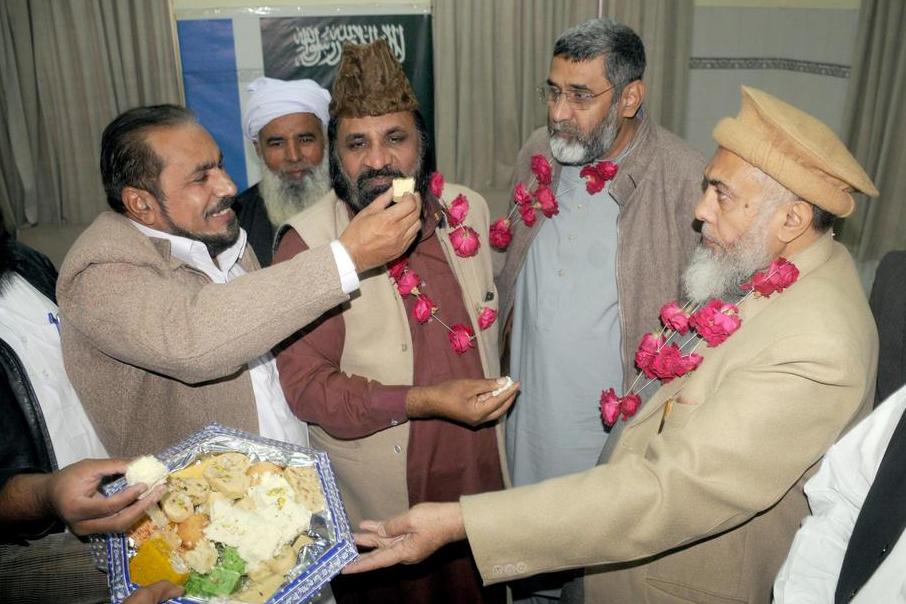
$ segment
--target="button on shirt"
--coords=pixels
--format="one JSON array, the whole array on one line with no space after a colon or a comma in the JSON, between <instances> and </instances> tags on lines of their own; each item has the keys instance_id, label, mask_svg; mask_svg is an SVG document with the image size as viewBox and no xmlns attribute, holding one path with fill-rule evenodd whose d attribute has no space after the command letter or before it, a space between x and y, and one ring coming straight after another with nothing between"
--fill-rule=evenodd
<instances>
[{"instance_id":1,"label":"button on shirt","mask_svg":"<svg viewBox=\"0 0 906 604\"><path fill-rule=\"evenodd\" d=\"M269 352L247 363L256 404L260 435L272 439L308 446L308 426L292 414L283 393L274 357ZM208 276L214 284L225 284L247 273L238 263L246 249L246 233L241 228L236 243L219 254L215 264L205 245L199 241L155 230L133 221L137 229L149 237L170 241L172 255ZM358 286L357 275L354 287Z\"/></svg>"},{"instance_id":2,"label":"button on shirt","mask_svg":"<svg viewBox=\"0 0 906 604\"><path fill-rule=\"evenodd\" d=\"M64 369L58 325L57 306L19 275L13 273L6 282L0 298L0 337L14 350L25 370L38 401L50 438L57 464L61 468L85 458L107 458L108 454L98 438Z\"/></svg>"},{"instance_id":3,"label":"button on shirt","mask_svg":"<svg viewBox=\"0 0 906 604\"><path fill-rule=\"evenodd\" d=\"M601 390L610 385L618 388L622 382L619 305L616 276L618 206L607 190L591 195L586 191L584 179L579 176L580 167L563 166L558 187L559 215L542 223L516 281L511 349L511 376L521 383L520 394L507 419L507 456L515 487L592 468L596 463L606 438L597 407Z\"/></svg>"}]
</instances>

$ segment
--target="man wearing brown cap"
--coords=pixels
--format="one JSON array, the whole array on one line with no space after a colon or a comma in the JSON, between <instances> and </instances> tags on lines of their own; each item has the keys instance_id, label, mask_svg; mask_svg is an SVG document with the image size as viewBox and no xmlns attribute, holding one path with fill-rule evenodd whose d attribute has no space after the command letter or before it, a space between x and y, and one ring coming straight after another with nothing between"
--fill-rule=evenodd
<instances>
[{"instance_id":1,"label":"man wearing brown cap","mask_svg":"<svg viewBox=\"0 0 906 604\"><path fill-rule=\"evenodd\" d=\"M333 91L328 132L333 192L289 221L278 233L277 264L329 239L374 199L389 196L393 179L414 178L414 195L423 198L423 227L414 245L399 259L362 277L359 296L339 307L278 354L277 361L285 396L296 415L310 423L312 444L329 452L353 527L363 518L395 515L422 501L456 501L461 495L501 489L504 485L494 422L507 410L516 393L512 387L496 395L498 370L496 301L488 242L488 211L484 200L474 191L441 181L438 175L428 179L433 163L426 129L409 83L384 40L369 45L344 47ZM482 588L466 543L451 545L417 566L337 581L332 588L338 602L475 602L504 600L503 588Z\"/></svg>"},{"instance_id":2,"label":"man wearing brown cap","mask_svg":"<svg viewBox=\"0 0 906 604\"><path fill-rule=\"evenodd\" d=\"M722 298L721 317L741 320L725 328L724 337L696 347L697 367L663 384L626 424L608 462L589 471L507 491L462 498L459 503L422 505L386 523L366 523L359 544L379 547L350 570L417 560L440 544L467 537L484 580L489 584L558 569L585 567L584 596L586 602L769 602L772 583L807 506L801 483L831 444L871 407L877 356L877 333L850 256L829 231L833 219L853 211L852 190L877 195L871 181L833 133L820 121L761 91L744 87L740 116L721 120L714 133L719 149L704 170L707 186L695 212L703 223L702 242L684 279L690 304ZM714 337L715 315L695 328L702 337ZM739 284L749 279L756 291L743 295Z\"/></svg>"}]
</instances>

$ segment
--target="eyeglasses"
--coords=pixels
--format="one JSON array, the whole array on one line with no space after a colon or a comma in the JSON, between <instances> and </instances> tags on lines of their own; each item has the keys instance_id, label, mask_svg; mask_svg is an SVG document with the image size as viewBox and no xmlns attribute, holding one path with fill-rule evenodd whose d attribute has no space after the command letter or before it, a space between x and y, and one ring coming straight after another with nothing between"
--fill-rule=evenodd
<instances>
[{"instance_id":1,"label":"eyeglasses","mask_svg":"<svg viewBox=\"0 0 906 604\"><path fill-rule=\"evenodd\" d=\"M590 91L576 90L562 90L557 87L548 84L544 84L537 87L537 92L540 99L545 102L551 105L555 105L560 101L561 97L565 99L568 104L579 109L584 109L590 107L594 100L598 97L615 88L615 84L599 93L591 93Z\"/></svg>"}]
</instances>

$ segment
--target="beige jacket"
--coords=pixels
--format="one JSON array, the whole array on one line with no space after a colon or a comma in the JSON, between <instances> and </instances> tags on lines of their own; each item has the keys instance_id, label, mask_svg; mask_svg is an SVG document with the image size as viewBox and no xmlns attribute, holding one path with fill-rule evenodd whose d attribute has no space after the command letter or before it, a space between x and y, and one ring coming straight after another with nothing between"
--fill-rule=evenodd
<instances>
[{"instance_id":1,"label":"beige jacket","mask_svg":"<svg viewBox=\"0 0 906 604\"><path fill-rule=\"evenodd\" d=\"M341 307L346 336L339 368L344 374L360 376L386 384L412 385L414 363L410 328L405 307L384 267L362 275L359 293ZM401 424L360 439L348 440L335 438L317 425L309 426L312 447L327 451L334 466L345 505L353 527L365 518L388 518L403 512L409 507L406 467L409 424ZM437 227L438 240L462 290L463 304L468 308L485 377L499 376L497 321L485 331L478 328L476 303L496 309L496 290L493 282L488 240L488 210L485 200L475 191L447 182L444 190L446 198L453 199L462 193L469 199L470 211L465 223L475 229L481 239L481 248L476 256L464 259L456 255L447 235L452 230L448 227ZM308 247L317 246L336 238L349 221L347 206L331 192L314 205L293 217L278 233L278 242L288 227L294 229Z\"/></svg>"},{"instance_id":2,"label":"beige jacket","mask_svg":"<svg viewBox=\"0 0 906 604\"><path fill-rule=\"evenodd\" d=\"M587 602L678 603L769 602L772 583L807 507L801 484L832 443L871 408L877 360L877 332L852 261L847 251L828 234L793 259L800 271L799 281L782 293L766 298L749 298L739 306L743 326L719 347L698 349L705 359L696 371L661 387L623 432L610 463L581 473L518 489L462 499L465 524L478 567L488 583L554 570L612 564L587 570L585 589ZM666 401L679 399L665 417Z\"/></svg>"},{"instance_id":3,"label":"beige jacket","mask_svg":"<svg viewBox=\"0 0 906 604\"><path fill-rule=\"evenodd\" d=\"M680 279L689 257L700 237L693 227L694 209L701 195L704 164L702 157L679 138L655 124L647 115L641 115L631 151L623 162L612 184L611 194L620 206L618 224L617 269L623 366L626 385L635 377L634 352L643 334L657 326L657 316L661 304L670 299L679 299L681 291ZM517 213L512 219L513 239L507 250L494 253L495 278L500 294L501 319L510 318L514 302L515 285L533 240L547 219L538 212L538 222L530 228L523 224ZM533 133L520 151L513 182L532 183L533 176L530 170L531 156L542 153L553 167L552 191L557 191L561 165L551 157L547 128L540 128Z\"/></svg>"},{"instance_id":4,"label":"beige jacket","mask_svg":"<svg viewBox=\"0 0 906 604\"><path fill-rule=\"evenodd\" d=\"M289 262L261 271L250 247L239 262L250 273L225 285L213 284L207 276L170 255L168 242L144 236L122 215L106 211L80 236L65 259L59 276L57 293L62 317L62 343L65 367L102 442L112 456L129 456L159 451L213 421L250 432L258 432L254 397L246 364L348 297L342 292L335 262L328 246L313 249Z\"/></svg>"}]
</instances>

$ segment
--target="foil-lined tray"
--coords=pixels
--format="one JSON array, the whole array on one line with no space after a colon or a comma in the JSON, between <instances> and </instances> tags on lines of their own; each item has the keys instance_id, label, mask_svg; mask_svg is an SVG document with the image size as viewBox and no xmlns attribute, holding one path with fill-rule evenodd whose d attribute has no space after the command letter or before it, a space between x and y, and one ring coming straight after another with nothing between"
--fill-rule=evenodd
<instances>
[{"instance_id":1,"label":"foil-lined tray","mask_svg":"<svg viewBox=\"0 0 906 604\"><path fill-rule=\"evenodd\" d=\"M298 604L313 601L345 565L354 560L357 556L346 513L341 500L334 475L326 453L296 445L269 439L224 427L215 422L155 456L172 472L184 468L201 456L232 451L244 453L255 461L267 461L283 466L314 466L317 470L326 502L325 510L313 515L308 535L314 540L301 551L297 565L287 574L287 581L265 604ZM112 602L120 602L140 586L130 581L128 560L134 553L134 548L127 535L120 533L106 535L104 539L106 563ZM180 603L224 603L237 601L227 598L206 599L186 595L169 601ZM108 496L127 488L124 477L103 487L102 491Z\"/></svg>"}]
</instances>

